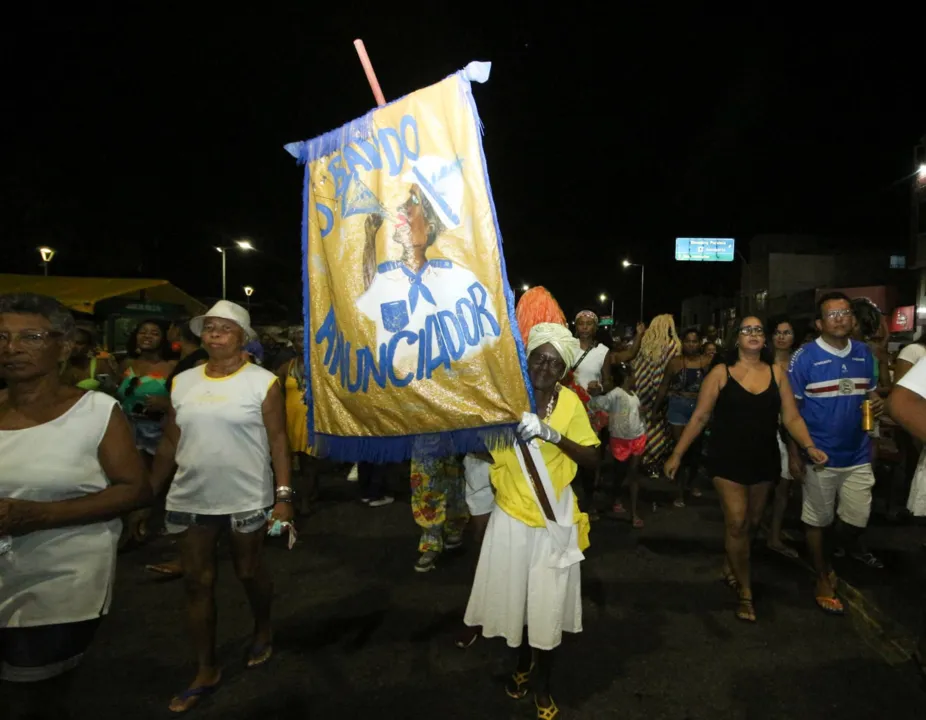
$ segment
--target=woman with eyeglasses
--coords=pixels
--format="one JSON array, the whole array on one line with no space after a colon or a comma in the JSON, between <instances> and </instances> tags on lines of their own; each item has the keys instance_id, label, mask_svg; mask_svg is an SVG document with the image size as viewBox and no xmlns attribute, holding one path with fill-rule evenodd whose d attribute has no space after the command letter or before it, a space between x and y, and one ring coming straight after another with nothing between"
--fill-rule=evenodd
<instances>
[{"instance_id":1,"label":"woman with eyeglasses","mask_svg":"<svg viewBox=\"0 0 926 720\"><path fill-rule=\"evenodd\" d=\"M0 295L0 376L8 386L0 392L0 661L0 718L71 718L68 693L78 666L111 602L122 514L149 501L151 494L128 422L114 399L104 393L84 390L62 380L59 365L70 357L75 322L68 311L53 298L34 294Z\"/></svg>"},{"instance_id":2,"label":"woman with eyeglasses","mask_svg":"<svg viewBox=\"0 0 926 720\"><path fill-rule=\"evenodd\" d=\"M803 461L797 455L792 459L789 454L787 443L787 430L779 424L778 441L780 460L780 475L775 486L770 522L768 526L767 547L791 559L799 557L797 551L782 541L782 527L789 497L793 478L790 468L792 462L802 465ZM769 318L766 333L772 337L775 364L786 374L795 348L795 329L789 318L783 314Z\"/></svg>"},{"instance_id":3,"label":"woman with eyeglasses","mask_svg":"<svg viewBox=\"0 0 926 720\"><path fill-rule=\"evenodd\" d=\"M150 481L156 493L170 484L166 500L166 530L182 536L180 541L190 634L196 653L197 673L189 687L172 698L169 708L174 713L185 713L218 689L222 674L216 651L215 585L217 570L217 545L221 534L228 538L234 570L247 595L253 618L253 630L248 645L246 665L249 670L266 664L272 655L271 605L274 585L261 556L269 522L291 523L293 518L290 456L283 395L276 375L245 360L241 353L248 340L256 337L246 309L222 299L204 315L190 320L190 329L201 338L209 359L206 364L181 373L174 379L165 432L155 458Z\"/></svg>"},{"instance_id":4,"label":"woman with eyeglasses","mask_svg":"<svg viewBox=\"0 0 926 720\"><path fill-rule=\"evenodd\" d=\"M814 463L823 464L828 459L825 453L816 449L796 405L786 372L777 364L766 342L765 330L759 318L750 316L743 319L739 325L737 342L722 361L712 369L702 385L694 413L664 469L667 477L674 478L685 452L710 420L712 435L707 467L720 497L725 519L725 558L722 572L724 580L738 595L735 617L747 622L756 622L750 571L750 552L751 538L761 519L771 485L779 474L780 464L777 436L780 415L787 430L809 454Z\"/></svg>"}]
</instances>

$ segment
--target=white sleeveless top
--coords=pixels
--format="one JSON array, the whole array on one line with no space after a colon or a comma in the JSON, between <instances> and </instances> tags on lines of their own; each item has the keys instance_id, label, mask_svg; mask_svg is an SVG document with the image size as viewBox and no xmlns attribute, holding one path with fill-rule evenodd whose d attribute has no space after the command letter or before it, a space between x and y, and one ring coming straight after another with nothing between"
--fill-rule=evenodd
<instances>
[{"instance_id":1,"label":"white sleeveless top","mask_svg":"<svg viewBox=\"0 0 926 720\"><path fill-rule=\"evenodd\" d=\"M115 571L117 546L122 526L121 519L34 532L13 538L11 551L0 556L0 628L37 626L90 620L108 612ZM60 418L32 428L0 432L0 497L45 502L77 498L107 489L111 485L99 462L98 449L107 429L116 401L103 393L88 391Z\"/></svg>"},{"instance_id":2,"label":"white sleeveless top","mask_svg":"<svg viewBox=\"0 0 926 720\"><path fill-rule=\"evenodd\" d=\"M601 383L602 379L601 374L601 370L609 351L606 345L600 344L590 350L575 371L574 376L576 381L583 389L587 389L589 384L593 382ZM579 356L580 358L585 351L581 351Z\"/></svg>"},{"instance_id":3,"label":"white sleeveless top","mask_svg":"<svg viewBox=\"0 0 926 720\"><path fill-rule=\"evenodd\" d=\"M223 515L262 509L273 505L274 494L269 442L262 415L262 405L270 388L277 378L274 374L249 362L232 375L222 378L207 378L204 365L182 372L174 378L171 397L181 435L175 459L178 467L166 499L166 510L208 515Z\"/></svg>"}]
</instances>

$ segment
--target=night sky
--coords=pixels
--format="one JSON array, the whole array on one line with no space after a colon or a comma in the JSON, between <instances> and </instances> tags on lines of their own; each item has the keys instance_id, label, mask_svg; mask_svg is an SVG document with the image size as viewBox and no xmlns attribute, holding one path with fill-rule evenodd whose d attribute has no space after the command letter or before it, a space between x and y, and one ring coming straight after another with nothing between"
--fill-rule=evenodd
<instances>
[{"instance_id":1,"label":"night sky","mask_svg":"<svg viewBox=\"0 0 926 720\"><path fill-rule=\"evenodd\" d=\"M622 258L647 263L647 314L679 310L681 297L702 291L735 291L739 265L677 265L672 258L675 236L736 237L742 244L756 233L821 233L883 238L903 248L907 231L912 147L926 130L926 13L921 9L881 21L868 10L857 19L760 16L720 18L691 13L541 15L533 11L519 18L423 13L412 4L394 5L386 21L352 3L334 4L347 9L319 12L321 4L302 1L286 12L193 14L159 4L120 15L83 4L66 14L6 17L3 30L3 160L0 166L0 272L39 272L37 245L56 247L53 274L165 277L195 295L214 296L220 293L220 259L213 246L248 236L262 252L229 258L229 297L237 300L243 284L299 312L301 170L282 147L286 142L313 137L365 113L375 104L350 41L363 37L388 100L440 80L473 59L493 61L492 78L474 91L485 128L485 147L512 285L545 284L569 312L596 304L601 290L616 294L619 318L636 319L640 274L619 269Z\"/></svg>"}]
</instances>

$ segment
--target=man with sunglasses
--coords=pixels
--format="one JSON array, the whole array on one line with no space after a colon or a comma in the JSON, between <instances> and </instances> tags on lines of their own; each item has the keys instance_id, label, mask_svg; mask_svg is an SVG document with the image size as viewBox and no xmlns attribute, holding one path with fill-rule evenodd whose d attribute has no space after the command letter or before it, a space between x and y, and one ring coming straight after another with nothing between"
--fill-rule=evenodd
<instances>
[{"instance_id":1,"label":"man with sunglasses","mask_svg":"<svg viewBox=\"0 0 926 720\"><path fill-rule=\"evenodd\" d=\"M880 561L861 547L860 539L870 515L872 489L875 480L871 464L871 442L868 434L862 427L862 404L867 399L871 401L873 414L880 415L883 404L877 393L872 353L865 343L853 341L850 336L855 326L850 299L842 293L834 292L823 295L818 301L816 325L822 336L797 351L791 361L789 376L798 406L816 448L825 452L830 457L826 466L812 466L803 473L803 497L802 520L806 527L807 545L817 576L815 597L817 604L825 613L840 615L844 613L843 604L836 595L836 578L830 567L828 555L824 551L824 531L838 518L836 530L847 547L854 548L853 557L872 567L881 567ZM798 470L805 468L802 462L791 464ZM791 451L795 456L799 449L791 442Z\"/></svg>"}]
</instances>

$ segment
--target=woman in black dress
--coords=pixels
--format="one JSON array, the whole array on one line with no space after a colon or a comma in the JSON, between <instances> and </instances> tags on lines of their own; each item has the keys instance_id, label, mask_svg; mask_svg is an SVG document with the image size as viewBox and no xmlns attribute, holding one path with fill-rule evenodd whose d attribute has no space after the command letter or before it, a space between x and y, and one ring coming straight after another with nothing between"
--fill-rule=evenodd
<instances>
[{"instance_id":1,"label":"woman in black dress","mask_svg":"<svg viewBox=\"0 0 926 720\"><path fill-rule=\"evenodd\" d=\"M813 464L824 464L828 459L825 453L815 448L798 410L785 372L775 364L773 354L767 344L762 322L757 317L746 317L740 323L737 342L724 359L712 369L702 384L695 410L672 454L665 464L665 473L670 479L675 476L685 452L710 420L711 424L711 440L707 466L720 497L725 519L725 559L722 576L738 594L736 618L754 623L756 619L752 596L749 561L751 538L762 516L770 488L779 475L780 461L777 437L779 414L790 435L806 450Z\"/></svg>"}]
</instances>

